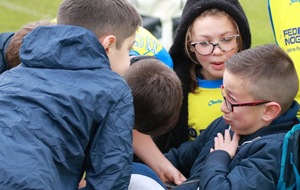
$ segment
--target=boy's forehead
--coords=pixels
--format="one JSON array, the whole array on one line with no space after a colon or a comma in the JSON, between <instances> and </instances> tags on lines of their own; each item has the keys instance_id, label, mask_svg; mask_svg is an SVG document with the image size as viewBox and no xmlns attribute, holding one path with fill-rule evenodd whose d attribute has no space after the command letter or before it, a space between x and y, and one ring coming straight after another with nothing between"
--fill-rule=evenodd
<instances>
[{"instance_id":1,"label":"boy's forehead","mask_svg":"<svg viewBox=\"0 0 300 190\"><path fill-rule=\"evenodd\" d=\"M223 77L223 81L224 87L228 90L235 90L242 89L245 85L247 81L245 81L246 79L239 76L240 75L234 74L225 69Z\"/></svg>"},{"instance_id":2,"label":"boy's forehead","mask_svg":"<svg viewBox=\"0 0 300 190\"><path fill-rule=\"evenodd\" d=\"M232 78L234 78L234 75L231 73L226 69L225 68L223 76L223 80L224 86L228 86L231 82Z\"/></svg>"}]
</instances>

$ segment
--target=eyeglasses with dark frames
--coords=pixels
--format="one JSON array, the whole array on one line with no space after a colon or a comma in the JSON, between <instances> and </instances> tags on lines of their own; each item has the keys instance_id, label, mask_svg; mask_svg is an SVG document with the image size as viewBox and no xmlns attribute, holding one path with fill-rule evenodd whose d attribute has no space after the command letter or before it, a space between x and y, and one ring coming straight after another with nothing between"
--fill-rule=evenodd
<instances>
[{"instance_id":1,"label":"eyeglasses with dark frames","mask_svg":"<svg viewBox=\"0 0 300 190\"><path fill-rule=\"evenodd\" d=\"M206 56L206 55L210 55L214 50L217 45L223 52L228 52L233 50L237 45L237 39L239 36L239 34L235 34L235 35L228 36L221 39L218 43L214 43L206 41L196 42L192 42L191 45L195 50L198 54Z\"/></svg>"},{"instance_id":2,"label":"eyeglasses with dark frames","mask_svg":"<svg viewBox=\"0 0 300 190\"><path fill-rule=\"evenodd\" d=\"M264 104L271 102L272 101L262 100L252 102L242 103L234 103L230 102L230 100L224 96L224 87L222 84L221 88L221 92L226 106L230 112L233 112L234 111L234 107L247 106L256 106Z\"/></svg>"}]
</instances>

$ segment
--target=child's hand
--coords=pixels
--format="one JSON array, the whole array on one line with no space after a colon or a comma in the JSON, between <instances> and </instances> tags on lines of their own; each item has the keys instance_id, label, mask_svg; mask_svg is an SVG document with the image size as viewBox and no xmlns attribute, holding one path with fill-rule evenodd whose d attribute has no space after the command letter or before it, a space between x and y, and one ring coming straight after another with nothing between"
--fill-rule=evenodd
<instances>
[{"instance_id":1,"label":"child's hand","mask_svg":"<svg viewBox=\"0 0 300 190\"><path fill-rule=\"evenodd\" d=\"M159 176L163 182L171 182L177 185L179 185L185 181L186 179L172 164L171 166L167 166L163 169L165 170L161 172Z\"/></svg>"},{"instance_id":2,"label":"child's hand","mask_svg":"<svg viewBox=\"0 0 300 190\"><path fill-rule=\"evenodd\" d=\"M240 137L240 136L235 133L234 134L232 140L229 131L230 130L225 130L224 137L223 136L221 133L218 133L214 140L214 149L211 149L211 152L215 150L223 150L227 152L230 156L232 158L235 156L238 145L238 144Z\"/></svg>"}]
</instances>

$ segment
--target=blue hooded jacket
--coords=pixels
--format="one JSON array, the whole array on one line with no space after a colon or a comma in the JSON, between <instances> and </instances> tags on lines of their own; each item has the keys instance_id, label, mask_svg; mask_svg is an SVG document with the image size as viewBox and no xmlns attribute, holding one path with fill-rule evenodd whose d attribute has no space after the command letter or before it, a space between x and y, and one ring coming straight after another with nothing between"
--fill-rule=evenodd
<instances>
[{"instance_id":1,"label":"blue hooded jacket","mask_svg":"<svg viewBox=\"0 0 300 190\"><path fill-rule=\"evenodd\" d=\"M38 27L25 37L20 52L21 64L14 68L0 75L0 168L0 189L57 189L65 190L76 189L84 171L86 171L87 189L127 189L131 173L131 165L133 153L132 146L132 130L134 119L133 101L130 89L121 76L111 70L108 58L103 47L92 32L81 27L59 25L55 26Z\"/></svg>"}]
</instances>

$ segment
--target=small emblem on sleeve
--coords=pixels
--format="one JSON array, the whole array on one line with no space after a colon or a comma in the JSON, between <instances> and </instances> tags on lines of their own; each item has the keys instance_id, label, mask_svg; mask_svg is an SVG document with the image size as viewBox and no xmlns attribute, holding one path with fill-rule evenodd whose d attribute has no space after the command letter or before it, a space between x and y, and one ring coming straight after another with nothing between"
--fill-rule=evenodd
<instances>
[{"instance_id":1,"label":"small emblem on sleeve","mask_svg":"<svg viewBox=\"0 0 300 190\"><path fill-rule=\"evenodd\" d=\"M189 136L193 138L196 138L197 137L197 133L195 129L193 128L189 128Z\"/></svg>"}]
</instances>

